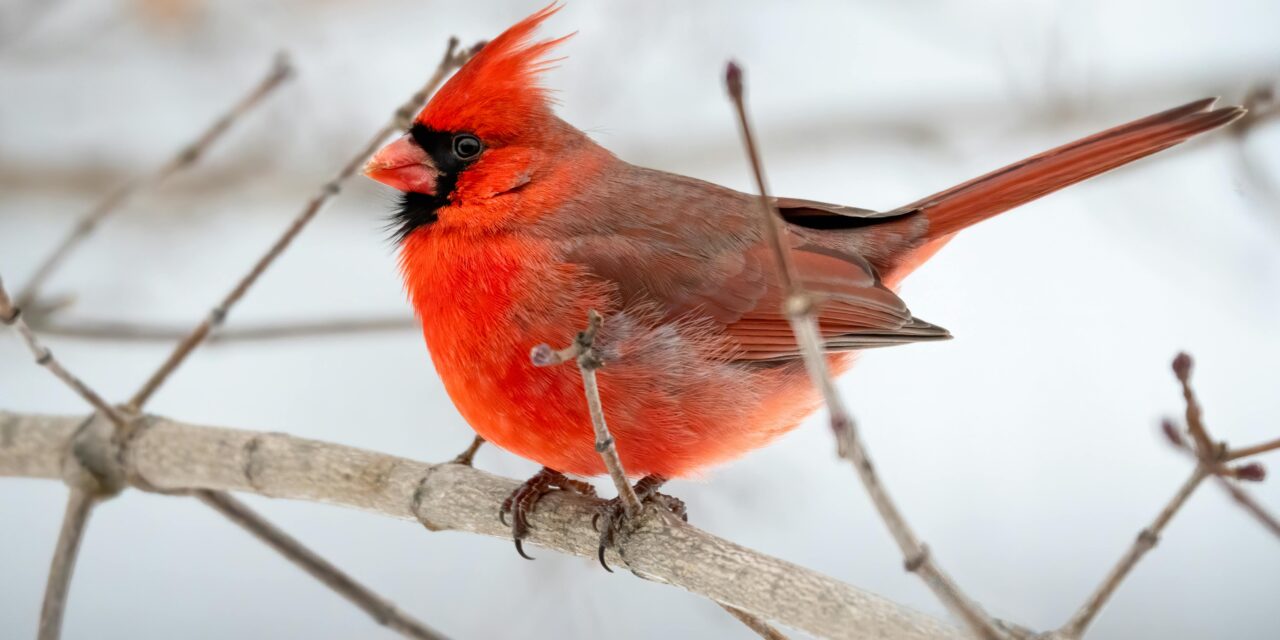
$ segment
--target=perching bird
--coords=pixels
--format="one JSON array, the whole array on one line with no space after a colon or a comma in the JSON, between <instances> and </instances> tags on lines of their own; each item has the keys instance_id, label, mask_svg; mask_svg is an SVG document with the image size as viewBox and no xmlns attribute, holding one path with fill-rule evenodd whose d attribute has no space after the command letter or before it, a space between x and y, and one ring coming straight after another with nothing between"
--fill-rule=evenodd
<instances>
[{"instance_id":1,"label":"perching bird","mask_svg":"<svg viewBox=\"0 0 1280 640\"><path fill-rule=\"evenodd\" d=\"M597 344L606 365L598 373L605 415L626 472L645 477L637 487L650 498L662 482L743 455L795 427L820 405L782 308L784 293L773 256L764 242L758 197L695 179L628 164L555 115L537 76L550 65L544 56L564 39L533 41L534 29L560 8L552 5L523 20L486 45L447 82L417 116L409 132L374 155L365 174L404 193L395 218L403 276L436 369L463 418L486 440L545 467L508 500L517 547L527 531L526 511L549 489L582 487L562 474L589 476L604 472L576 367L535 367L529 357L533 346L570 344L592 309L605 315ZM950 338L947 330L913 316L895 292L900 282L962 229L1049 193L1162 150L1241 117L1241 107L1215 108L1207 98L1135 121L1046 152L894 210L881 212L790 198L776 199L803 287L824 295L818 316L832 370L847 370L858 349Z\"/></svg>"}]
</instances>

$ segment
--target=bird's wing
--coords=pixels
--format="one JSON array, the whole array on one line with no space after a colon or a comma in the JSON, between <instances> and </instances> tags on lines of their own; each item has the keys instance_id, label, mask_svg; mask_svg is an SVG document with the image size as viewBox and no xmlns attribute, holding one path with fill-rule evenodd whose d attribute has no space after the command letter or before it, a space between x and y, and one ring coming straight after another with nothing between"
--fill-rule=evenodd
<instances>
[{"instance_id":1,"label":"bird's wing","mask_svg":"<svg viewBox=\"0 0 1280 640\"><path fill-rule=\"evenodd\" d=\"M597 233L570 243L565 260L582 264L615 287L623 304L655 304L666 319L689 318L717 323L731 343L725 357L742 363L799 359L800 352L782 307L786 296L771 249L760 235L759 211L750 196L699 182L700 198L674 197L670 208L645 207L596 219ZM817 314L826 349L833 352L949 338L945 329L915 318L902 300L880 282L874 266L859 254L854 234L813 230L822 226L816 219L829 216L845 220L884 216L870 211L801 200L778 199L783 218L802 217L805 227L793 226L789 236L792 256L804 288L819 297ZM680 195L686 191L676 187L667 192ZM609 225L625 218L626 224Z\"/></svg>"}]
</instances>

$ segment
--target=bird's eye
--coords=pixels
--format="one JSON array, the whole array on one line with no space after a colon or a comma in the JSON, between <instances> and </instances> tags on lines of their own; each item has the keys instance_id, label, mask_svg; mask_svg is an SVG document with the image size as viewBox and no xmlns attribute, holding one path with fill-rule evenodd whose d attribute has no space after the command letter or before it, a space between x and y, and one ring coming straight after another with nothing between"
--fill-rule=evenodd
<instances>
[{"instance_id":1,"label":"bird's eye","mask_svg":"<svg viewBox=\"0 0 1280 640\"><path fill-rule=\"evenodd\" d=\"M459 134L453 138L452 145L454 155L461 160L469 160L473 159L479 155L483 149L482 143L476 136L469 134Z\"/></svg>"}]
</instances>

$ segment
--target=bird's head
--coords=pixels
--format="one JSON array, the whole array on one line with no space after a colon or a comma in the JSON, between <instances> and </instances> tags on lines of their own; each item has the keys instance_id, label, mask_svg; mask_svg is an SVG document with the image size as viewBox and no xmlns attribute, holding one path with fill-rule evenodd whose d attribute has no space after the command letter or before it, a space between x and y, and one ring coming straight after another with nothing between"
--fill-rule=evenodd
<instances>
[{"instance_id":1,"label":"bird's head","mask_svg":"<svg viewBox=\"0 0 1280 640\"><path fill-rule=\"evenodd\" d=\"M538 75L557 61L545 59L550 50L570 36L534 42L533 34L538 25L561 8L555 3L522 20L482 47L428 102L405 135L379 150L364 168L366 176L404 192L395 219L398 236L402 240L415 230L440 219L444 209L461 206L473 210L490 199L506 195L526 186L547 168L558 149L586 138L554 115L546 89L538 84ZM474 223L483 223L472 210L467 216Z\"/></svg>"}]
</instances>

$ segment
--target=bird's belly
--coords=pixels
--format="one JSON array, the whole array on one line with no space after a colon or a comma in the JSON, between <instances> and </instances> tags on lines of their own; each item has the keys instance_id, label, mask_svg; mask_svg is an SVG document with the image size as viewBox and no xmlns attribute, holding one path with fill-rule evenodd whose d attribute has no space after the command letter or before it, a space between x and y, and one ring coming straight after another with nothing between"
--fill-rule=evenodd
<instances>
[{"instance_id":1,"label":"bird's belly","mask_svg":"<svg viewBox=\"0 0 1280 640\"><path fill-rule=\"evenodd\" d=\"M605 471L596 450L580 373L573 363L535 368L528 355L535 345L567 346L586 324L588 310L598 310L606 317L598 341L606 364L597 374L606 418L628 475L687 476L704 467L740 456L792 428L819 403L799 361L771 366L727 363L725 339L713 325L670 322L651 310L618 309L612 291L580 268L514 240L493 237L483 244L448 242L426 233L409 238L402 261L415 265L407 279L412 300L423 321L424 334L433 361L455 406L477 433L501 448L567 474L594 475Z\"/></svg>"},{"instance_id":2,"label":"bird's belly","mask_svg":"<svg viewBox=\"0 0 1280 640\"><path fill-rule=\"evenodd\" d=\"M623 312L607 316L601 342L607 364L597 372L607 422L628 475L688 476L704 467L737 457L765 444L791 428L816 407L817 400L799 362L766 368L726 363L705 335L691 335L675 325L641 324ZM559 348L571 340L574 324L567 316L562 322L506 332L502 340L477 338L472 344L454 339L438 346L427 336L433 359L449 393L462 415L480 436L502 448L556 470L579 475L596 475L606 471L594 446L595 439L579 371L572 362L552 367L534 367L528 355L533 346L545 342Z\"/></svg>"}]
</instances>

